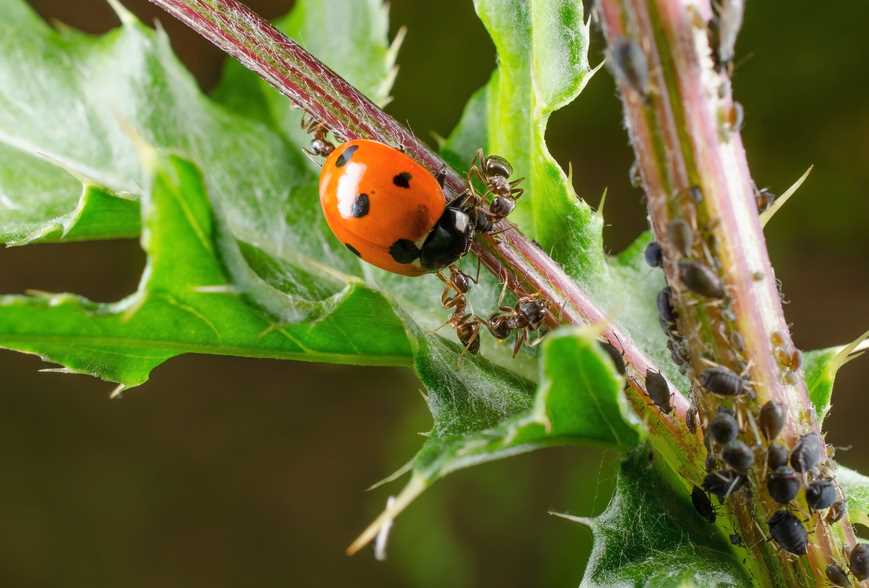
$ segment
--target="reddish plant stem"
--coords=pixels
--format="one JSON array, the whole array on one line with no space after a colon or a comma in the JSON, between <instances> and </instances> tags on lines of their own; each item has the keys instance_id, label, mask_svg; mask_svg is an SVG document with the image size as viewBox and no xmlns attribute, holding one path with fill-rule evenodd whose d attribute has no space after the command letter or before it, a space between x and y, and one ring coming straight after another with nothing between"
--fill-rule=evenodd
<instances>
[{"instance_id":1,"label":"reddish plant stem","mask_svg":"<svg viewBox=\"0 0 869 588\"><path fill-rule=\"evenodd\" d=\"M445 191L451 200L467 190L466 179L449 167L426 145L352 86L299 45L278 31L273 26L236 0L151 0L257 74L283 94L296 106L323 123L338 137L345 140L362 137L402 146L405 151L432 172L445 171ZM561 323L601 325L603 337L623 353L628 371L628 398L636 412L643 416L652 433L651 440L656 449L671 455L693 455L687 462L693 469L681 473L697 477L697 436L689 433L684 422L689 403L671 384L673 412L666 416L651 403L645 389L644 377L647 371L660 371L626 333L613 326L589 296L553 260L509 222L503 220L496 230L500 236L477 235L471 249L486 268L506 283L517 296L538 293L558 315Z\"/></svg>"},{"instance_id":2,"label":"reddish plant stem","mask_svg":"<svg viewBox=\"0 0 869 588\"><path fill-rule=\"evenodd\" d=\"M712 365L722 365L737 373L744 373L757 395L729 403L748 420L756 419L761 405L770 400L780 402L786 409L788 422L777 441L791 448L803 434L820 431L800 369L787 365L787 355L795 352L786 323L755 202L754 188L738 129L733 126L735 110L726 66L714 64L707 28L715 25L710 0L599 0L599 12L623 102L627 124L646 192L652 227L665 252L665 270L679 315L679 331L689 346L697 403L702 421L708 422L723 404L721 398L704 391L698 374ZM846 517L833 529L816 516L808 557L792 559L763 540L768 518L780 507L766 495L763 465L766 443L759 441L755 468L748 474L753 492L736 494L727 501L733 523L754 553L752 572L760 584L813 586L825 583L825 566L834 561L842 565L842 545L853 545L854 533ZM722 281L726 294L720 302L694 293L681 280L678 263L683 260L702 263ZM647 66L638 75L617 53L629 43L641 52ZM695 238L687 253L672 237L671 225L675 221L691 227ZM742 433L746 443L754 438L749 431ZM805 511L805 501L800 497L797 505Z\"/></svg>"}]
</instances>

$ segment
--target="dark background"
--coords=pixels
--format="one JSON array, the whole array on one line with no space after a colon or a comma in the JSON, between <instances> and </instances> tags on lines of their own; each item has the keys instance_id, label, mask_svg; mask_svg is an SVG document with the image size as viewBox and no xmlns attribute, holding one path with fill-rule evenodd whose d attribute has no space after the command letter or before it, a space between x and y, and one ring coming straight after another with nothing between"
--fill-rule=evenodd
<instances>
[{"instance_id":1,"label":"dark background","mask_svg":"<svg viewBox=\"0 0 869 588\"><path fill-rule=\"evenodd\" d=\"M151 381L118 401L107 400L111 385L82 377L38 374L38 359L0 351L3 386L0 398L0 522L0 583L9 586L399 586L576 586L590 545L589 531L546 515L548 508L592 515L607 504L616 455L595 448L550 450L460 472L434 487L397 521L387 563L375 563L369 551L348 559L342 551L397 487L366 494L362 490L412 456L430 422L412 375L406 371L191 356L176 359L157 369ZM869 327L869 99L867 77L869 3L842 2L833 10L814 0L752 2L738 47L742 61L735 75L735 92L746 108L745 140L756 181L780 193L813 162L814 174L768 228L769 247L789 301L786 311L801 349L845 343ZM468 0L394 0L391 23L409 27L391 112L421 132L449 133L470 93L485 82L494 64L493 50ZM604 187L609 187L607 246L617 252L645 227L640 195L626 180L631 159L611 79L603 70L576 103L554 115L548 139L561 163L573 162L577 191L595 202ZM102 301L118 299L135 289L144 260L136 241L29 247L0 251L0 292L34 289L78 292ZM869 361L861 360L842 370L828 427L831 443L854 448L838 454L843 463L869 471L864 412ZM127 0L126 5L148 22L159 16L182 58L207 89L215 83L223 57L214 48L143 0ZM96 0L33 0L43 15L99 33L118 24L108 5ZM270 18L284 14L292 1L247 0L251 6ZM600 37L595 31L591 62L600 61Z\"/></svg>"}]
</instances>

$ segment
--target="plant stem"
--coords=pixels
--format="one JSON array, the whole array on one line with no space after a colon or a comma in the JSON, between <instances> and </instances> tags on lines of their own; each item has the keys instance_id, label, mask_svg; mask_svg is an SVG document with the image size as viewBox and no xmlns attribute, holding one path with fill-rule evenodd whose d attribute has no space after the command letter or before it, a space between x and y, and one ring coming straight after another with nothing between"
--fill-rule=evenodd
<instances>
[{"instance_id":1,"label":"plant stem","mask_svg":"<svg viewBox=\"0 0 869 588\"><path fill-rule=\"evenodd\" d=\"M733 524L752 551L755 581L765 585L817 586L826 583L825 568L831 561L843 566L843 545L854 545L853 531L846 517L833 528L817 515L808 516L813 532L807 557L790 557L765 540L770 515L783 508L768 496L764 474L768 441L755 433L760 407L769 400L781 403L786 409L786 425L776 441L791 449L802 435L821 432L799 366L799 356L791 340L767 251L755 199L755 189L739 134L739 107L733 102L727 64L716 63L708 28L727 24L715 19L709 0L599 0L599 15L610 52L610 64L618 81L628 129L645 188L652 228L664 251L666 277L674 292L674 304L679 314L678 330L690 353L696 403L704 426L724 406L734 408L744 424L741 439L754 448L755 464L748 474L751 491L735 492L726 502ZM700 374L712 366L722 366L742 376L750 392L729 400L703 389ZM704 267L723 287L723 296L699 294L685 273L687 267ZM833 476L825 450L819 476ZM803 513L809 512L801 494L796 504ZM685 226L693 240L685 241Z\"/></svg>"}]
</instances>

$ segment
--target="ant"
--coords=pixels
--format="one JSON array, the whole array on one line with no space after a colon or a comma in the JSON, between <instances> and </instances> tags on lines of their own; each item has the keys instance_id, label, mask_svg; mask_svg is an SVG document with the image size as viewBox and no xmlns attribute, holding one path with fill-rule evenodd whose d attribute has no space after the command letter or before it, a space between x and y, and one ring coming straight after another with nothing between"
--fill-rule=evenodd
<instances>
[{"instance_id":1,"label":"ant","mask_svg":"<svg viewBox=\"0 0 869 588\"><path fill-rule=\"evenodd\" d=\"M476 227L482 232L489 232L491 226L509 215L515 207L517 200L524 194L524 189L519 186L524 178L509 180L513 173L512 165L503 157L496 155L486 155L482 149L477 149L466 176L469 188L464 197L472 197L475 202L474 208L478 209L476 216ZM475 179L484 185L486 190L484 195L491 194L493 198L487 209L483 208L482 202L483 198L474 190L474 183Z\"/></svg>"},{"instance_id":2,"label":"ant","mask_svg":"<svg viewBox=\"0 0 869 588\"><path fill-rule=\"evenodd\" d=\"M512 331L518 331L513 348L513 356L515 356L524 343L532 347L538 344L541 339L531 340L531 334L542 326L544 321L551 313L546 302L542 300L539 293L519 297L514 307L502 306L485 323L492 335L497 339L506 339Z\"/></svg>"},{"instance_id":3,"label":"ant","mask_svg":"<svg viewBox=\"0 0 869 588\"><path fill-rule=\"evenodd\" d=\"M301 120L301 126L304 131L312 137L310 147L302 150L309 155L314 156L326 157L331 154L335 147L333 143L328 140L328 136L330 129L322 122L308 115L304 115Z\"/></svg>"},{"instance_id":4,"label":"ant","mask_svg":"<svg viewBox=\"0 0 869 588\"><path fill-rule=\"evenodd\" d=\"M445 285L441 298L442 306L453 313L444 325L449 324L456 330L456 335L466 351L472 354L479 353L480 341L479 335L481 326L484 321L472 313L467 313L467 296L472 284L477 282L479 278L479 266L477 278L473 278L459 269L454 265L449 266L450 276L446 277L438 271L437 276Z\"/></svg>"}]
</instances>

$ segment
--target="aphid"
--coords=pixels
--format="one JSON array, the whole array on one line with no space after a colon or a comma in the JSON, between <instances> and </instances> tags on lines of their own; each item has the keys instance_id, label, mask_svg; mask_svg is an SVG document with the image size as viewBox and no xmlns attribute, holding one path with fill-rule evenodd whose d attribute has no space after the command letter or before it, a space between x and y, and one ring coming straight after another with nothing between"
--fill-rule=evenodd
<instances>
[{"instance_id":1,"label":"aphid","mask_svg":"<svg viewBox=\"0 0 869 588\"><path fill-rule=\"evenodd\" d=\"M656 299L657 308L661 322L668 325L675 323L678 315L672 303L672 289L668 286L660 291Z\"/></svg>"},{"instance_id":2,"label":"aphid","mask_svg":"<svg viewBox=\"0 0 869 588\"><path fill-rule=\"evenodd\" d=\"M690 254L694 236L692 229L685 220L677 219L670 222L667 226L667 232L669 240L674 246L684 257Z\"/></svg>"},{"instance_id":3,"label":"aphid","mask_svg":"<svg viewBox=\"0 0 869 588\"><path fill-rule=\"evenodd\" d=\"M774 470L782 466L786 466L789 458L789 452L783 445L773 444L769 446L767 453L767 465L769 469Z\"/></svg>"},{"instance_id":4,"label":"aphid","mask_svg":"<svg viewBox=\"0 0 869 588\"><path fill-rule=\"evenodd\" d=\"M704 297L721 299L725 297L725 290L718 276L710 269L699 262L684 259L679 261L679 273L682 283L691 291Z\"/></svg>"},{"instance_id":5,"label":"aphid","mask_svg":"<svg viewBox=\"0 0 869 588\"><path fill-rule=\"evenodd\" d=\"M742 378L727 368L719 366L704 369L699 378L701 385L712 393L723 396L738 396L746 391L746 383Z\"/></svg>"},{"instance_id":6,"label":"aphid","mask_svg":"<svg viewBox=\"0 0 869 588\"><path fill-rule=\"evenodd\" d=\"M738 534L734 533L729 536L730 543L735 546L741 546L743 545L743 541L742 537Z\"/></svg>"},{"instance_id":7,"label":"aphid","mask_svg":"<svg viewBox=\"0 0 869 588\"><path fill-rule=\"evenodd\" d=\"M785 421L785 411L783 405L778 402L771 400L764 404L760 411L759 422L761 430L768 440L772 440L776 438L784 427Z\"/></svg>"},{"instance_id":8,"label":"aphid","mask_svg":"<svg viewBox=\"0 0 869 588\"><path fill-rule=\"evenodd\" d=\"M660 244L656 241L651 241L646 247L644 251L644 257L647 264L652 267L661 267L663 263L663 253Z\"/></svg>"},{"instance_id":9,"label":"aphid","mask_svg":"<svg viewBox=\"0 0 869 588\"><path fill-rule=\"evenodd\" d=\"M759 213L766 211L774 203L778 196L767 188L755 189L755 202Z\"/></svg>"},{"instance_id":10,"label":"aphid","mask_svg":"<svg viewBox=\"0 0 869 588\"><path fill-rule=\"evenodd\" d=\"M801 484L799 475L791 468L787 466L780 466L770 473L767 479L767 489L771 498L782 504L786 504L793 500L798 494Z\"/></svg>"},{"instance_id":11,"label":"aphid","mask_svg":"<svg viewBox=\"0 0 869 588\"><path fill-rule=\"evenodd\" d=\"M642 184L642 179L640 166L638 161L635 159L629 169L629 181L632 187L640 187Z\"/></svg>"},{"instance_id":12,"label":"aphid","mask_svg":"<svg viewBox=\"0 0 869 588\"><path fill-rule=\"evenodd\" d=\"M397 149L376 141L358 139L347 142L334 149L323 164L319 183L320 203L330 229L347 248L365 261L388 271L408 276L415 276L449 266L468 251L475 229L468 212L459 205L448 203L440 185L431 173L407 155Z\"/></svg>"},{"instance_id":13,"label":"aphid","mask_svg":"<svg viewBox=\"0 0 869 588\"><path fill-rule=\"evenodd\" d=\"M822 460L824 449L824 444L819 435L813 432L802 436L792 450L790 458L790 463L794 470L801 473L810 471Z\"/></svg>"},{"instance_id":14,"label":"aphid","mask_svg":"<svg viewBox=\"0 0 869 588\"><path fill-rule=\"evenodd\" d=\"M869 544L861 543L853 548L849 556L849 567L851 571L858 580L862 581L869 578Z\"/></svg>"},{"instance_id":15,"label":"aphid","mask_svg":"<svg viewBox=\"0 0 869 588\"><path fill-rule=\"evenodd\" d=\"M728 127L731 132L737 132L741 131L744 125L744 109L740 102L734 101L733 102L727 114L727 123Z\"/></svg>"},{"instance_id":16,"label":"aphid","mask_svg":"<svg viewBox=\"0 0 869 588\"><path fill-rule=\"evenodd\" d=\"M689 351L682 341L671 335L667 342L667 347L671 353L671 357L673 360L680 368L686 366L690 361Z\"/></svg>"},{"instance_id":17,"label":"aphid","mask_svg":"<svg viewBox=\"0 0 869 588\"><path fill-rule=\"evenodd\" d=\"M692 403L686 412L686 426L689 432L693 434L696 433L697 428L697 424L698 410L697 406Z\"/></svg>"},{"instance_id":18,"label":"aphid","mask_svg":"<svg viewBox=\"0 0 869 588\"><path fill-rule=\"evenodd\" d=\"M754 455L751 449L744 443L738 440L734 440L727 444L723 449L721 455L724 462L737 472L744 473L750 468L754 461Z\"/></svg>"},{"instance_id":19,"label":"aphid","mask_svg":"<svg viewBox=\"0 0 869 588\"><path fill-rule=\"evenodd\" d=\"M792 554L800 556L806 554L808 549L808 535L806 530L802 523L791 513L784 510L780 510L773 514L768 522L770 533L772 537L780 548Z\"/></svg>"},{"instance_id":20,"label":"aphid","mask_svg":"<svg viewBox=\"0 0 869 588\"><path fill-rule=\"evenodd\" d=\"M623 355L617 349L613 344L608 341L599 341L599 344L611 359L617 370L621 375L625 375L625 363Z\"/></svg>"},{"instance_id":21,"label":"aphid","mask_svg":"<svg viewBox=\"0 0 869 588\"><path fill-rule=\"evenodd\" d=\"M737 421L730 412L720 409L714 418L710 421L708 429L711 436L716 442L722 445L727 444L736 439L739 429Z\"/></svg>"},{"instance_id":22,"label":"aphid","mask_svg":"<svg viewBox=\"0 0 869 588\"><path fill-rule=\"evenodd\" d=\"M688 192L694 202L700 204L703 200L703 192L699 186L691 186L688 190Z\"/></svg>"},{"instance_id":23,"label":"aphid","mask_svg":"<svg viewBox=\"0 0 869 588\"><path fill-rule=\"evenodd\" d=\"M842 519L845 514L847 509L843 500L839 500L832 505L829 509L826 518L826 522L831 525L837 522Z\"/></svg>"},{"instance_id":24,"label":"aphid","mask_svg":"<svg viewBox=\"0 0 869 588\"><path fill-rule=\"evenodd\" d=\"M832 480L828 479L818 479L809 483L805 490L805 495L807 503L812 510L822 510L830 507L835 503L838 498L838 493Z\"/></svg>"},{"instance_id":25,"label":"aphid","mask_svg":"<svg viewBox=\"0 0 869 588\"><path fill-rule=\"evenodd\" d=\"M666 380L661 374L648 369L645 376L645 385L647 393L652 400L664 414L668 414L672 411L671 398L671 393Z\"/></svg>"},{"instance_id":26,"label":"aphid","mask_svg":"<svg viewBox=\"0 0 869 588\"><path fill-rule=\"evenodd\" d=\"M741 27L744 13L744 0L721 0L717 3L713 3L713 7L717 8L714 20L715 38L715 55L719 68L729 70L735 54L735 46L738 33Z\"/></svg>"},{"instance_id":27,"label":"aphid","mask_svg":"<svg viewBox=\"0 0 869 588\"><path fill-rule=\"evenodd\" d=\"M694 507L701 516L710 523L714 523L716 519L716 515L711 501L705 491L699 487L694 486L691 495L691 500Z\"/></svg>"},{"instance_id":28,"label":"aphid","mask_svg":"<svg viewBox=\"0 0 869 588\"><path fill-rule=\"evenodd\" d=\"M645 99L649 96L650 91L649 70L645 54L637 43L626 38L620 38L615 40L610 49L610 59L606 60L611 64L614 75L621 85L628 85Z\"/></svg>"},{"instance_id":29,"label":"aphid","mask_svg":"<svg viewBox=\"0 0 869 588\"><path fill-rule=\"evenodd\" d=\"M718 470L710 473L705 477L702 486L703 489L717 497L720 503L723 503L728 496L740 488L746 479L731 470Z\"/></svg>"},{"instance_id":30,"label":"aphid","mask_svg":"<svg viewBox=\"0 0 869 588\"><path fill-rule=\"evenodd\" d=\"M835 586L843 588L847 588L851 586L851 583L844 569L836 563L830 563L826 568L826 575L829 581Z\"/></svg>"}]
</instances>

